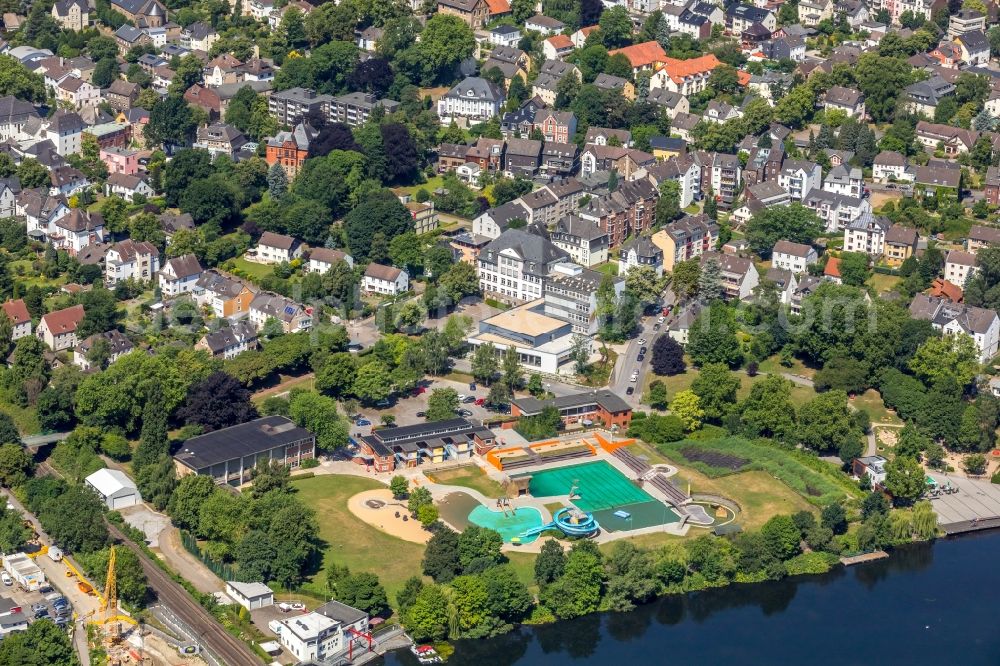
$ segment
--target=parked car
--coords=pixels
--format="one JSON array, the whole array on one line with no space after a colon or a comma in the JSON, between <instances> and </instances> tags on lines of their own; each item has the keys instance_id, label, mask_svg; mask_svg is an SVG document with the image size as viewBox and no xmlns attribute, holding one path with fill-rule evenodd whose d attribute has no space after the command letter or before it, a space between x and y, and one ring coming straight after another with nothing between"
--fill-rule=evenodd
<instances>
[{"instance_id":1,"label":"parked car","mask_svg":"<svg viewBox=\"0 0 1000 666\"><path fill-rule=\"evenodd\" d=\"M468 396L465 394L460 394L457 396L459 403L463 403Z\"/></svg>"},{"instance_id":2,"label":"parked car","mask_svg":"<svg viewBox=\"0 0 1000 666\"><path fill-rule=\"evenodd\" d=\"M425 418L426 416L426 412L424 411L420 411L416 412L415 416L419 418Z\"/></svg>"},{"instance_id":3,"label":"parked car","mask_svg":"<svg viewBox=\"0 0 1000 666\"><path fill-rule=\"evenodd\" d=\"M413 391L413 396L415 397L420 395L426 392L426 387L422 386L417 386Z\"/></svg>"},{"instance_id":4,"label":"parked car","mask_svg":"<svg viewBox=\"0 0 1000 666\"><path fill-rule=\"evenodd\" d=\"M647 341L643 338L641 338L637 341L640 345L641 346L645 345Z\"/></svg>"},{"instance_id":5,"label":"parked car","mask_svg":"<svg viewBox=\"0 0 1000 666\"><path fill-rule=\"evenodd\" d=\"M461 402L464 404L468 404L476 402L476 400L475 396L466 396Z\"/></svg>"},{"instance_id":6,"label":"parked car","mask_svg":"<svg viewBox=\"0 0 1000 666\"><path fill-rule=\"evenodd\" d=\"M0 573L0 581L2 581L3 585L8 586L13 586L13 580L11 576L5 571Z\"/></svg>"},{"instance_id":7,"label":"parked car","mask_svg":"<svg viewBox=\"0 0 1000 666\"><path fill-rule=\"evenodd\" d=\"M638 375L636 374L632 374L630 378L630 382L632 383L636 383L638 379Z\"/></svg>"},{"instance_id":8,"label":"parked car","mask_svg":"<svg viewBox=\"0 0 1000 666\"><path fill-rule=\"evenodd\" d=\"M469 384L469 390L471 391L475 391L477 390L477 386L475 382L473 382Z\"/></svg>"},{"instance_id":9,"label":"parked car","mask_svg":"<svg viewBox=\"0 0 1000 666\"><path fill-rule=\"evenodd\" d=\"M474 404L478 406L483 406L485 403L485 398L479 398L477 399L476 399Z\"/></svg>"},{"instance_id":10,"label":"parked car","mask_svg":"<svg viewBox=\"0 0 1000 666\"><path fill-rule=\"evenodd\" d=\"M350 343L347 348L349 352L354 353L358 353L364 349L364 346L360 343Z\"/></svg>"},{"instance_id":11,"label":"parked car","mask_svg":"<svg viewBox=\"0 0 1000 666\"><path fill-rule=\"evenodd\" d=\"M305 606L302 602L292 601L289 602L280 602L277 604L278 610L282 612L299 611L305 611Z\"/></svg>"},{"instance_id":12,"label":"parked car","mask_svg":"<svg viewBox=\"0 0 1000 666\"><path fill-rule=\"evenodd\" d=\"M656 323L652 328L653 331L659 331L660 327L660 323Z\"/></svg>"},{"instance_id":13,"label":"parked car","mask_svg":"<svg viewBox=\"0 0 1000 666\"><path fill-rule=\"evenodd\" d=\"M659 316L656 323L661 324L665 322L665 317L664 315Z\"/></svg>"},{"instance_id":14,"label":"parked car","mask_svg":"<svg viewBox=\"0 0 1000 666\"><path fill-rule=\"evenodd\" d=\"M644 361L645 355L641 353L640 353L638 357L637 358L637 362L641 362L640 363Z\"/></svg>"},{"instance_id":15,"label":"parked car","mask_svg":"<svg viewBox=\"0 0 1000 666\"><path fill-rule=\"evenodd\" d=\"M634 390L635 390L633 386L628 386L626 390L626 395L630 395L634 394Z\"/></svg>"},{"instance_id":16,"label":"parked car","mask_svg":"<svg viewBox=\"0 0 1000 666\"><path fill-rule=\"evenodd\" d=\"M462 408L456 411L462 417L468 417L474 415L471 411L467 409Z\"/></svg>"},{"instance_id":17,"label":"parked car","mask_svg":"<svg viewBox=\"0 0 1000 666\"><path fill-rule=\"evenodd\" d=\"M640 349L639 353L641 354L645 354L648 350L649 349L645 346L642 346Z\"/></svg>"},{"instance_id":18,"label":"parked car","mask_svg":"<svg viewBox=\"0 0 1000 666\"><path fill-rule=\"evenodd\" d=\"M376 402L376 406L380 408L383 408L391 406L391 402L387 399L383 399Z\"/></svg>"},{"instance_id":19,"label":"parked car","mask_svg":"<svg viewBox=\"0 0 1000 666\"><path fill-rule=\"evenodd\" d=\"M372 426L372 422L369 420L364 418L360 418L355 421L355 425L359 427Z\"/></svg>"}]
</instances>

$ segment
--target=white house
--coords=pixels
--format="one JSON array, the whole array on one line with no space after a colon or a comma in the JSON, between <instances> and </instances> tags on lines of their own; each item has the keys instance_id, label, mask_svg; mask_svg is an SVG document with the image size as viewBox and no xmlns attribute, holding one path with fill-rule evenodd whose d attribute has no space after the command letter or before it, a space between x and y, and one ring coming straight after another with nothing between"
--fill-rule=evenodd
<instances>
[{"instance_id":1,"label":"white house","mask_svg":"<svg viewBox=\"0 0 1000 666\"><path fill-rule=\"evenodd\" d=\"M263 291L254 296L249 307L249 319L260 331L270 319L280 322L283 332L292 333L312 329L312 319L311 310L285 296L269 292Z\"/></svg>"},{"instance_id":2,"label":"white house","mask_svg":"<svg viewBox=\"0 0 1000 666\"><path fill-rule=\"evenodd\" d=\"M823 181L823 190L830 192L856 198L862 198L864 191L864 184L862 170L857 167L848 167L842 164L832 168Z\"/></svg>"},{"instance_id":3,"label":"white house","mask_svg":"<svg viewBox=\"0 0 1000 666\"><path fill-rule=\"evenodd\" d=\"M137 194L147 199L154 196L155 192L143 176L115 172L109 175L105 184L105 196L117 195L130 202L135 202Z\"/></svg>"},{"instance_id":4,"label":"white house","mask_svg":"<svg viewBox=\"0 0 1000 666\"><path fill-rule=\"evenodd\" d=\"M278 264L284 262L290 262L302 255L303 249L300 242L291 236L266 231L261 236L256 247L247 253L246 258L257 263L270 264Z\"/></svg>"},{"instance_id":5,"label":"white house","mask_svg":"<svg viewBox=\"0 0 1000 666\"><path fill-rule=\"evenodd\" d=\"M142 282L152 281L159 270L159 251L153 244L146 241L137 242L127 239L112 246L108 251L105 258L105 273L106 283L112 286L123 280L132 279Z\"/></svg>"},{"instance_id":6,"label":"white house","mask_svg":"<svg viewBox=\"0 0 1000 666\"><path fill-rule=\"evenodd\" d=\"M307 268L308 272L315 272L324 274L331 269L334 264L340 261L345 261L352 269L354 265L354 261L352 257L344 252L338 250L326 248L315 248L310 250L308 267Z\"/></svg>"},{"instance_id":7,"label":"white house","mask_svg":"<svg viewBox=\"0 0 1000 666\"><path fill-rule=\"evenodd\" d=\"M814 190L820 189L822 185L822 168L816 163L804 160L785 159L782 165L782 169L778 176L778 185L787 191L793 200L801 201Z\"/></svg>"},{"instance_id":8,"label":"white house","mask_svg":"<svg viewBox=\"0 0 1000 666\"><path fill-rule=\"evenodd\" d=\"M808 266L817 262L818 258L816 250L810 245L783 240L779 240L774 246L772 253L772 267L788 270L795 274L800 274L806 272Z\"/></svg>"},{"instance_id":9,"label":"white house","mask_svg":"<svg viewBox=\"0 0 1000 666\"><path fill-rule=\"evenodd\" d=\"M363 292L395 296L408 290L409 286L407 272L400 269L371 262L367 267L363 276L361 287Z\"/></svg>"},{"instance_id":10,"label":"white house","mask_svg":"<svg viewBox=\"0 0 1000 666\"><path fill-rule=\"evenodd\" d=\"M233 581L227 581L225 591L227 595L239 604L250 611L273 605L274 601L273 591L268 586L261 583L248 583Z\"/></svg>"},{"instance_id":11,"label":"white house","mask_svg":"<svg viewBox=\"0 0 1000 666\"><path fill-rule=\"evenodd\" d=\"M235 357L245 351L258 348L258 334L257 329L253 322L244 319L205 334L195 345L195 349L209 352L213 357L220 357L227 360Z\"/></svg>"},{"instance_id":12,"label":"white house","mask_svg":"<svg viewBox=\"0 0 1000 666\"><path fill-rule=\"evenodd\" d=\"M760 276L752 261L743 257L715 252L702 253L700 261L703 271L706 262L714 260L719 264L721 275L721 283L725 296L729 300L737 299L741 301L749 300L760 281Z\"/></svg>"},{"instance_id":13,"label":"white house","mask_svg":"<svg viewBox=\"0 0 1000 666\"><path fill-rule=\"evenodd\" d=\"M950 250L946 257L944 271L944 278L953 284L963 288L968 278L977 271L977 255L972 253L961 250Z\"/></svg>"},{"instance_id":14,"label":"white house","mask_svg":"<svg viewBox=\"0 0 1000 666\"><path fill-rule=\"evenodd\" d=\"M475 124L486 121L498 114L504 101L504 93L493 83L480 77L468 77L453 88L438 101L437 112L442 125L449 125L453 120L459 124Z\"/></svg>"},{"instance_id":15,"label":"white house","mask_svg":"<svg viewBox=\"0 0 1000 666\"><path fill-rule=\"evenodd\" d=\"M76 330L84 315L84 306L79 304L43 315L35 333L52 351L59 351L77 346Z\"/></svg>"},{"instance_id":16,"label":"white house","mask_svg":"<svg viewBox=\"0 0 1000 666\"><path fill-rule=\"evenodd\" d=\"M203 270L195 254L187 254L178 257L174 257L166 261L159 273L159 286L164 297L169 298L175 297L183 293L189 293L193 291Z\"/></svg>"},{"instance_id":17,"label":"white house","mask_svg":"<svg viewBox=\"0 0 1000 666\"><path fill-rule=\"evenodd\" d=\"M142 503L142 498L135 484L125 473L118 470L103 468L85 478L86 485L95 491L111 511Z\"/></svg>"},{"instance_id":18,"label":"white house","mask_svg":"<svg viewBox=\"0 0 1000 666\"><path fill-rule=\"evenodd\" d=\"M96 344L102 341L107 344L107 354L106 363L112 363L122 356L134 350L134 344L123 334L115 329L102 333L94 334L83 340L73 350L73 363L84 371L90 370L93 365L90 354Z\"/></svg>"},{"instance_id":19,"label":"white house","mask_svg":"<svg viewBox=\"0 0 1000 666\"><path fill-rule=\"evenodd\" d=\"M874 158L872 176L874 182L883 183L891 181L912 181L914 177L914 173L908 169L908 163L906 157L898 152L890 151L882 151Z\"/></svg>"},{"instance_id":20,"label":"white house","mask_svg":"<svg viewBox=\"0 0 1000 666\"><path fill-rule=\"evenodd\" d=\"M843 250L849 252L862 252L874 257L880 257L883 253L886 234L892 224L886 218L868 215L851 223L844 228L844 237Z\"/></svg>"},{"instance_id":21,"label":"white house","mask_svg":"<svg viewBox=\"0 0 1000 666\"><path fill-rule=\"evenodd\" d=\"M638 266L647 266L653 269L658 277L663 274L663 251L647 236L638 236L623 244L619 253L618 272L619 276L625 276L631 268Z\"/></svg>"},{"instance_id":22,"label":"white house","mask_svg":"<svg viewBox=\"0 0 1000 666\"><path fill-rule=\"evenodd\" d=\"M933 327L946 335L965 334L971 336L979 352L979 361L983 364L996 355L1000 341L1000 317L995 311L952 302L945 299L918 293L911 303L909 310L912 318L931 321Z\"/></svg>"},{"instance_id":23,"label":"white house","mask_svg":"<svg viewBox=\"0 0 1000 666\"><path fill-rule=\"evenodd\" d=\"M31 334L32 326L32 320L25 303L22 299L6 301L0 306L12 325L12 330L11 341L15 341L21 338Z\"/></svg>"}]
</instances>

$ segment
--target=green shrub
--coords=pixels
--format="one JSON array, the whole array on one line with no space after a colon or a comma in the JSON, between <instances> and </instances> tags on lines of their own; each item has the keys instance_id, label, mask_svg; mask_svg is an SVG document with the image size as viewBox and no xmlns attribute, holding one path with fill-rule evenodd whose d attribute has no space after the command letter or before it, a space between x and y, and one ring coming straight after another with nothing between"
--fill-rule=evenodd
<instances>
[{"instance_id":1,"label":"green shrub","mask_svg":"<svg viewBox=\"0 0 1000 666\"><path fill-rule=\"evenodd\" d=\"M801 554L790 559L785 562L786 569L789 576L826 573L840 561L835 555L828 553L815 551Z\"/></svg>"}]
</instances>

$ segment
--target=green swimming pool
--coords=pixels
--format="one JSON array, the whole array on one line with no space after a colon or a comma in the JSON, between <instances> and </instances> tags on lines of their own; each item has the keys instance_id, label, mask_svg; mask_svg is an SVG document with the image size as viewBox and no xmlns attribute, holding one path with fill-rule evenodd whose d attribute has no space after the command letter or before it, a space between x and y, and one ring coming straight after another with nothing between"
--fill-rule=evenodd
<instances>
[{"instance_id":1,"label":"green swimming pool","mask_svg":"<svg viewBox=\"0 0 1000 666\"><path fill-rule=\"evenodd\" d=\"M606 461L596 461L570 466L532 472L528 490L532 496L540 498L569 495L571 488L576 488L572 503L582 510L593 513L603 529L610 531L621 531L671 523L679 521L677 514L665 504L650 495ZM614 514L621 511L628 513L627 519Z\"/></svg>"},{"instance_id":2,"label":"green swimming pool","mask_svg":"<svg viewBox=\"0 0 1000 666\"><path fill-rule=\"evenodd\" d=\"M469 513L468 521L476 525L494 530L501 534L505 542L509 542L531 528L539 527L544 524L540 511L532 507L520 507L512 511L508 509L505 516L503 512L493 510L480 504ZM537 539L537 535L520 539L522 543L529 543Z\"/></svg>"}]
</instances>

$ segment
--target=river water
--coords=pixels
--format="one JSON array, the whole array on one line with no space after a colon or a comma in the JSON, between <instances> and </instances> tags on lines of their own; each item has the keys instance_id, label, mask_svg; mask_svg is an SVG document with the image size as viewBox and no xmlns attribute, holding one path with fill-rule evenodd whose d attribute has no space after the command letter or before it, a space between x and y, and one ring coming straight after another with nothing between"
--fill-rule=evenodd
<instances>
[{"instance_id":1,"label":"river water","mask_svg":"<svg viewBox=\"0 0 1000 666\"><path fill-rule=\"evenodd\" d=\"M1000 533L994 532L916 546L893 552L889 559L835 571L821 576L799 577L774 583L735 586L683 596L667 597L628 613L599 614L540 627L526 627L495 639L458 642L449 666L532 666L589 665L638 666L648 664L785 664L804 665L893 664L946 666L1000 665ZM385 666L410 666L418 661L407 651L386 655Z\"/></svg>"}]
</instances>

